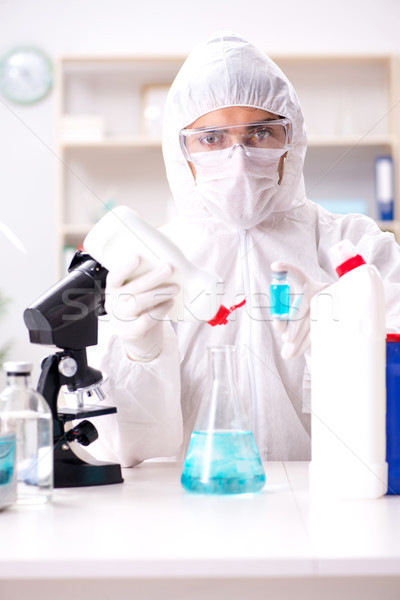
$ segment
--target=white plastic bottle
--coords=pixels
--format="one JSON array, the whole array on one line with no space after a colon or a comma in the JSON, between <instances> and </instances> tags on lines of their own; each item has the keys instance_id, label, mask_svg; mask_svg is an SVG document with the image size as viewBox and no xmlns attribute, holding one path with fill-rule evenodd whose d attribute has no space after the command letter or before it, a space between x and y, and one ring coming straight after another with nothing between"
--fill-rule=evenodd
<instances>
[{"instance_id":1,"label":"white plastic bottle","mask_svg":"<svg viewBox=\"0 0 400 600\"><path fill-rule=\"evenodd\" d=\"M141 263L132 275L136 277L148 271L159 263L170 263L175 269L169 281L179 284L180 291L175 298L173 307L168 314L168 318L174 321L204 321L214 325L225 323L230 312L242 304L231 306L237 298L228 299L228 308L221 306L221 301L226 298L223 294L223 283L217 275L199 268L189 262L182 252L168 237L145 221L134 211L126 206L119 206L109 212L95 224L84 240L83 247L92 257L108 270L119 268L131 258L137 255L141 257Z\"/></svg>"},{"instance_id":2,"label":"white plastic bottle","mask_svg":"<svg viewBox=\"0 0 400 600\"><path fill-rule=\"evenodd\" d=\"M331 249L331 260L340 278L337 282L316 295L311 301L311 343L312 459L310 465L310 491L313 495L344 499L368 499L377 498L385 494L387 489L386 436L385 345L384 296L381 277L373 265L366 264L350 241L344 240Z\"/></svg>"},{"instance_id":3,"label":"white plastic bottle","mask_svg":"<svg viewBox=\"0 0 400 600\"><path fill-rule=\"evenodd\" d=\"M14 434L16 441L16 452L15 463L17 486L17 504L42 504L47 502L51 499L53 486L53 431L51 410L43 397L30 387L30 376L32 368L32 364L24 362L5 362L4 367L7 373L7 385L1 395L0 434Z\"/></svg>"}]
</instances>

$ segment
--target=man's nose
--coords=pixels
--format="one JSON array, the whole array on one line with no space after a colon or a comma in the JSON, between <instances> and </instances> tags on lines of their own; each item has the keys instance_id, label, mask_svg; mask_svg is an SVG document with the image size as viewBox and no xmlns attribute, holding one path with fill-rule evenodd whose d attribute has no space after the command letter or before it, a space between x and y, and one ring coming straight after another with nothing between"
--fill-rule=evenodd
<instances>
[{"instance_id":1,"label":"man's nose","mask_svg":"<svg viewBox=\"0 0 400 600\"><path fill-rule=\"evenodd\" d=\"M242 143L234 143L232 146L228 155L228 159L232 158L235 152L240 151L244 152L244 154L248 157L252 156L246 146Z\"/></svg>"}]
</instances>

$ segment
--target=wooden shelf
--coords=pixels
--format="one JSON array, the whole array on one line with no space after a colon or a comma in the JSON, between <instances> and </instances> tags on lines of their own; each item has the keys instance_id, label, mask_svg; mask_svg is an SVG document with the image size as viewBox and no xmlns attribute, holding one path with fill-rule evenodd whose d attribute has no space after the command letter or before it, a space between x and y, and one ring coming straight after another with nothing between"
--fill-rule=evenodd
<instances>
[{"instance_id":1,"label":"wooden shelf","mask_svg":"<svg viewBox=\"0 0 400 600\"><path fill-rule=\"evenodd\" d=\"M111 137L100 140L71 140L65 141L61 140L60 145L65 148L147 148L161 148L161 138L151 138L142 136L136 137ZM394 136L362 136L334 137L332 136L326 137L311 135L308 138L308 146L313 147L331 147L341 146L345 147L358 146L382 146L393 147L396 141Z\"/></svg>"},{"instance_id":2,"label":"wooden shelf","mask_svg":"<svg viewBox=\"0 0 400 600\"><path fill-rule=\"evenodd\" d=\"M105 148L103 149L112 148L161 148L161 139L141 136L139 137L111 137L100 140L69 140L65 141L61 140L60 145L65 148L89 148Z\"/></svg>"},{"instance_id":3,"label":"wooden shelf","mask_svg":"<svg viewBox=\"0 0 400 600\"><path fill-rule=\"evenodd\" d=\"M64 224L62 227L61 233L65 236L80 236L84 237L89 231L93 224Z\"/></svg>"},{"instance_id":4,"label":"wooden shelf","mask_svg":"<svg viewBox=\"0 0 400 600\"><path fill-rule=\"evenodd\" d=\"M346 147L367 146L376 147L382 146L393 147L396 143L396 138L393 136L350 136L332 136L326 137L311 135L308 138L308 147L339 147L341 146Z\"/></svg>"},{"instance_id":5,"label":"wooden shelf","mask_svg":"<svg viewBox=\"0 0 400 600\"><path fill-rule=\"evenodd\" d=\"M394 220L378 220L377 223L381 230L386 231L392 232L396 234L400 233L400 224L398 221Z\"/></svg>"}]
</instances>

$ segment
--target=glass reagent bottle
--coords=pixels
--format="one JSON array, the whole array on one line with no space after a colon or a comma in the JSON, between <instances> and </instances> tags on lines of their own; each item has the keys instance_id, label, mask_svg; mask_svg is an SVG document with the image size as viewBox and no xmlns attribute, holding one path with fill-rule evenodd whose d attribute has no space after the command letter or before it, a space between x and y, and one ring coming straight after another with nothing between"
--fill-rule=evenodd
<instances>
[{"instance_id":1,"label":"glass reagent bottle","mask_svg":"<svg viewBox=\"0 0 400 600\"><path fill-rule=\"evenodd\" d=\"M30 387L30 377L32 364L24 362L5 362L4 367L7 373L7 385L1 395L0 434L15 434L16 440L17 504L42 504L47 502L51 499L53 486L53 427L51 411L44 397Z\"/></svg>"}]
</instances>

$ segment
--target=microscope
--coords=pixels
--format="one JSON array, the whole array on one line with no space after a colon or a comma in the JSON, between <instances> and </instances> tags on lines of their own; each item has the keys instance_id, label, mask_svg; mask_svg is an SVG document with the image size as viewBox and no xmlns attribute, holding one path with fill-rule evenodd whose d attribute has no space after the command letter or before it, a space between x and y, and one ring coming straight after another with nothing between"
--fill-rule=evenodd
<instances>
[{"instance_id":1,"label":"microscope","mask_svg":"<svg viewBox=\"0 0 400 600\"><path fill-rule=\"evenodd\" d=\"M98 438L98 431L88 418L115 413L117 408L101 404L105 397L101 387L103 376L101 372L88 365L86 347L98 344L98 317L105 314L104 303L105 284L108 271L88 254L77 250L68 270L68 274L24 311L24 321L29 331L30 342L37 344L53 346L61 349L43 360L37 390L44 396L52 411L54 446L54 487L79 487L123 483L120 464L97 461L83 449ZM57 406L62 385L77 398L76 407ZM91 404L84 404L84 397L96 400ZM73 427L73 421L80 421Z\"/></svg>"}]
</instances>

